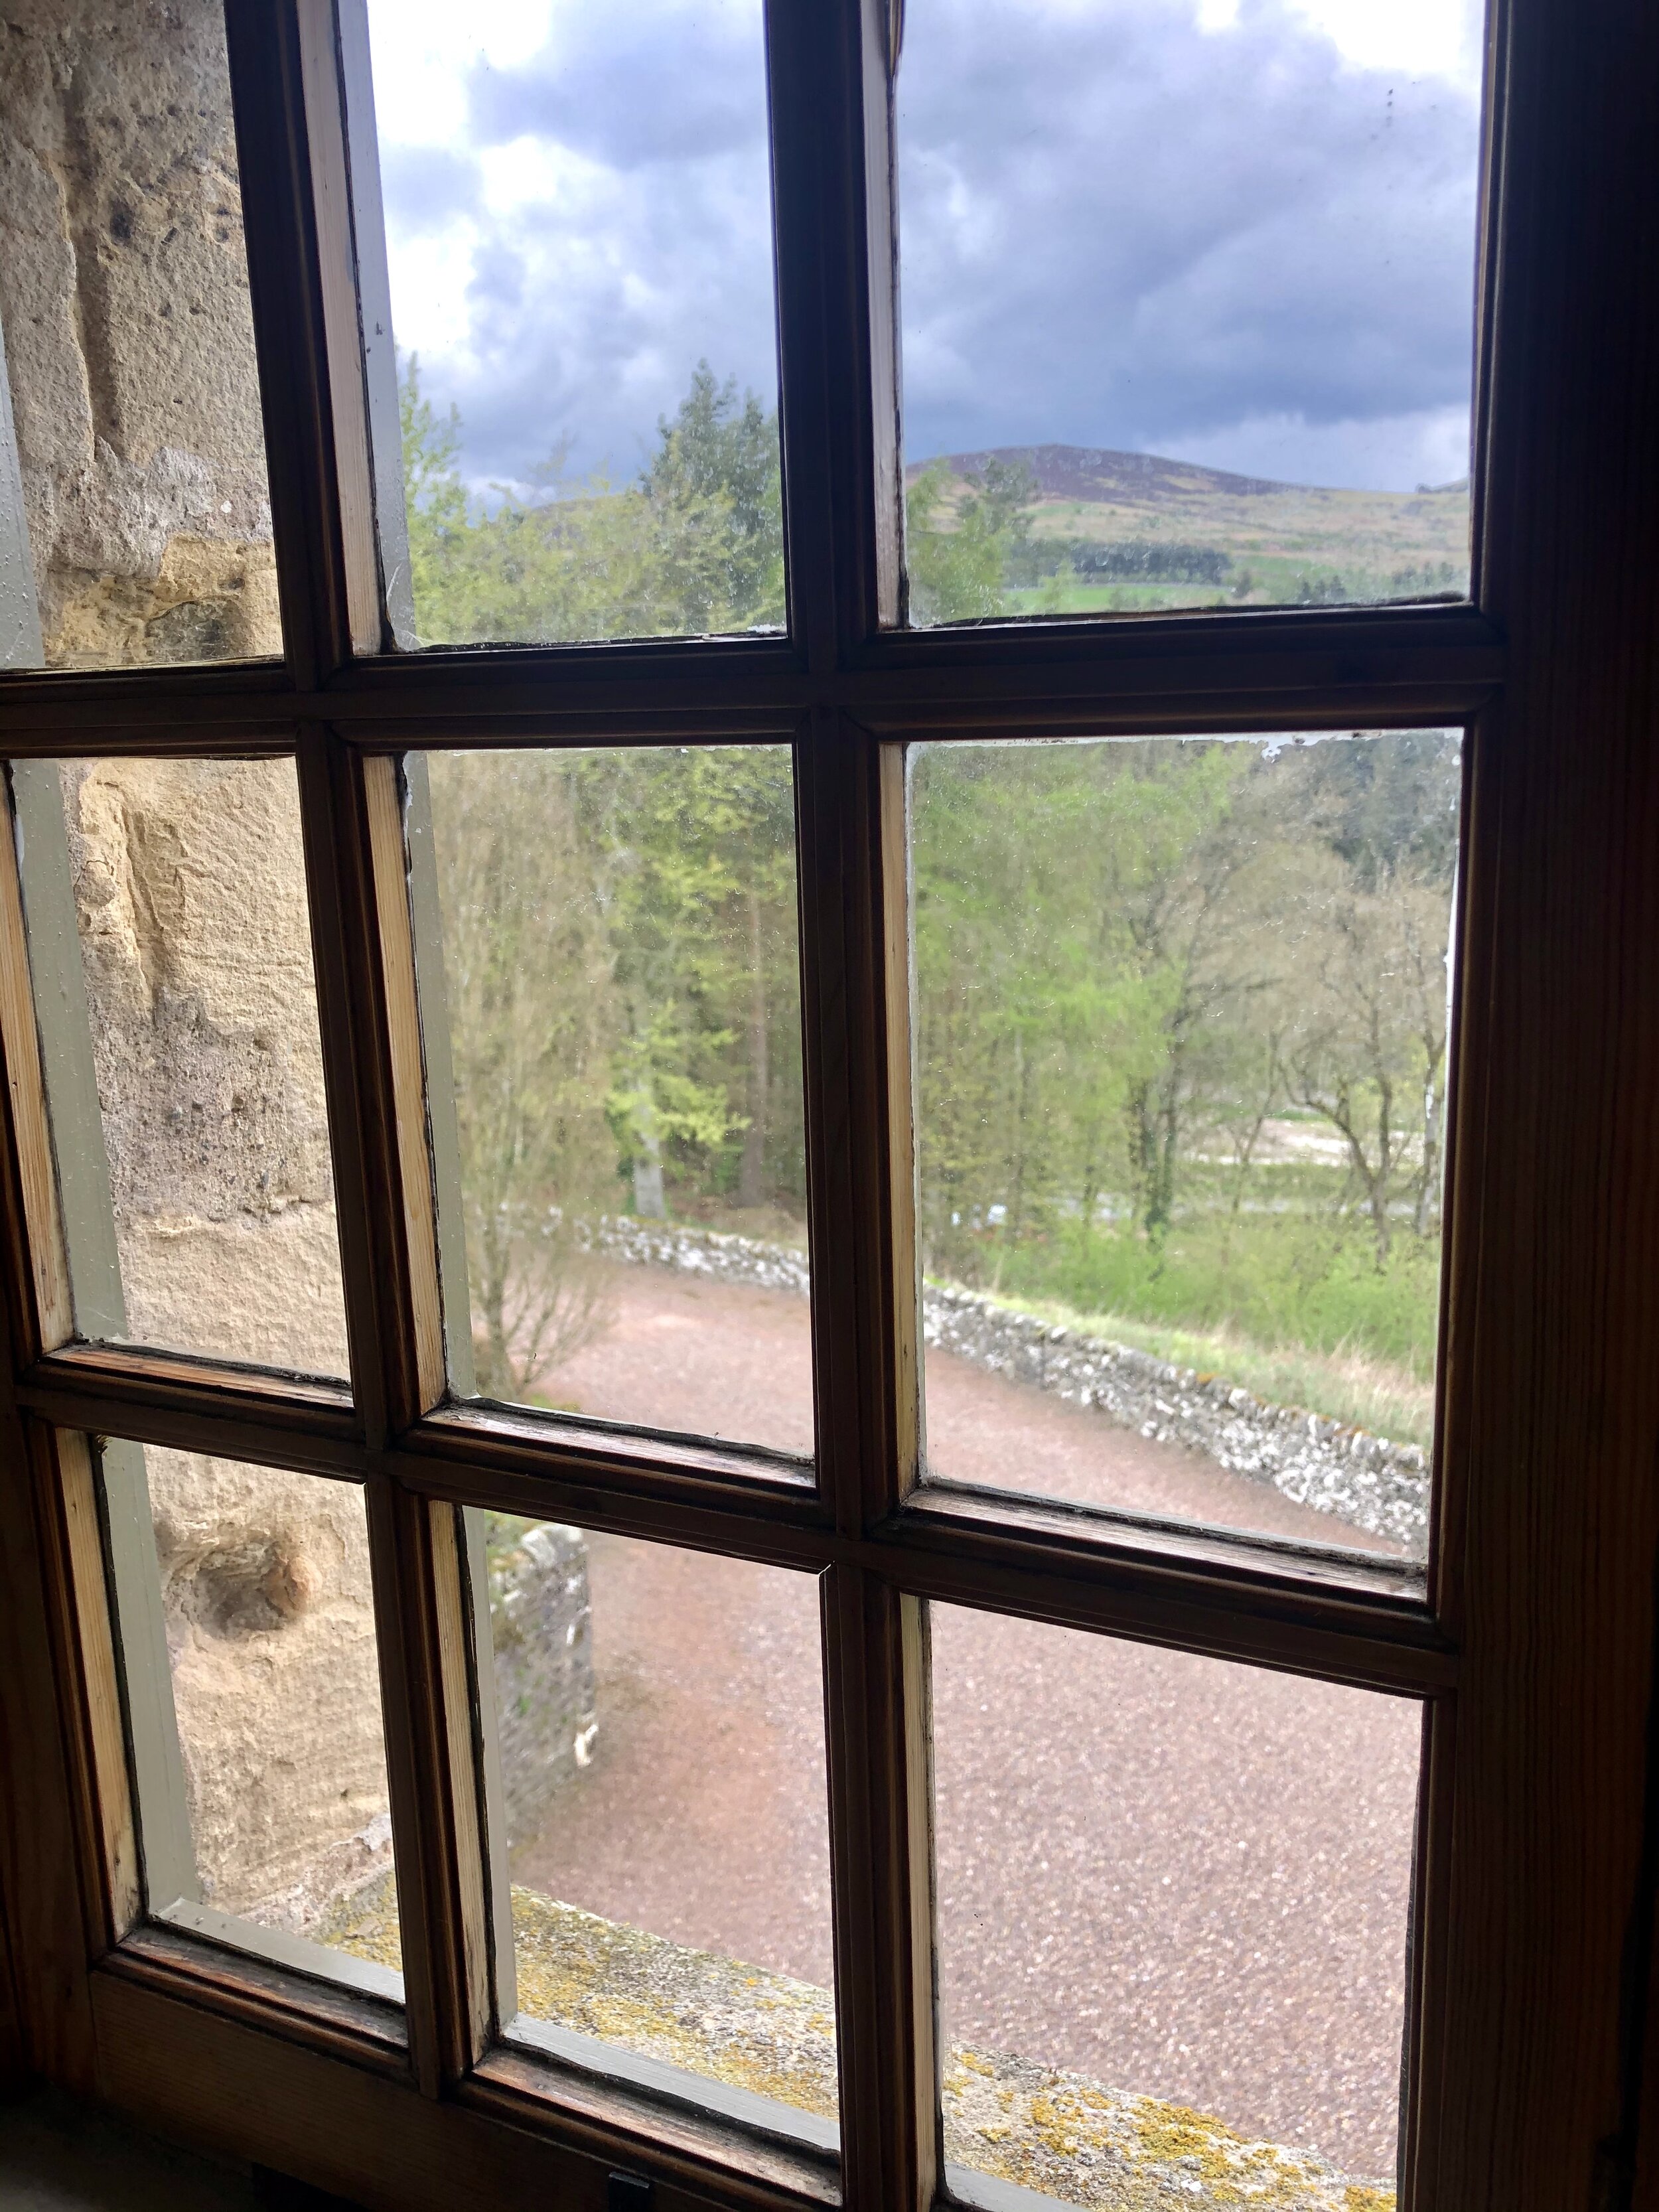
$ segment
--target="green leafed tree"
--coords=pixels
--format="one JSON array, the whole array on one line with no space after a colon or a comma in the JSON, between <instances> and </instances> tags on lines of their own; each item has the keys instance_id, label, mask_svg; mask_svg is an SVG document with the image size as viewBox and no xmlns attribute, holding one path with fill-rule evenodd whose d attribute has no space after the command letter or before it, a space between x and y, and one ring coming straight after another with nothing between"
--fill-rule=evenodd
<instances>
[{"instance_id":1,"label":"green leafed tree","mask_svg":"<svg viewBox=\"0 0 1659 2212\"><path fill-rule=\"evenodd\" d=\"M992 459L975 479L957 479L943 460L928 465L908 487L906 501L906 561L912 621L920 626L995 617L1006 611L1009 574L1020 564L1029 548L1029 507L1037 487L1028 465Z\"/></svg>"},{"instance_id":2,"label":"green leafed tree","mask_svg":"<svg viewBox=\"0 0 1659 2212\"><path fill-rule=\"evenodd\" d=\"M782 529L776 415L701 362L676 416L660 422L657 449L636 479L615 486L601 475L573 481L565 471L565 447L555 450L538 472L532 495L496 485L486 498L469 489L461 472L463 425L455 407L441 415L423 390L418 359L409 358L400 389L411 577L418 634L425 643L553 642L738 631L781 626L783 620Z\"/></svg>"}]
</instances>

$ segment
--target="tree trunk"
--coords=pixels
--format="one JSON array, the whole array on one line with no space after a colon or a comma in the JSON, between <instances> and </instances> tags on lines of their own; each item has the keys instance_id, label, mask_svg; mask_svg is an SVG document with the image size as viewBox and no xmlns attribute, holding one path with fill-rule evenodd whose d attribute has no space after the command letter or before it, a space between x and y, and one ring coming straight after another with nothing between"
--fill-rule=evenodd
<instances>
[{"instance_id":1,"label":"tree trunk","mask_svg":"<svg viewBox=\"0 0 1659 2212\"><path fill-rule=\"evenodd\" d=\"M632 1171L634 1213L641 1218L660 1219L666 1218L660 1145L655 1125L654 1108L649 1112L648 1125L641 1128L634 1154Z\"/></svg>"},{"instance_id":2,"label":"tree trunk","mask_svg":"<svg viewBox=\"0 0 1659 2212\"><path fill-rule=\"evenodd\" d=\"M1152 1236L1156 1190L1158 1152L1156 1115L1151 1082L1142 1081L1130 1087L1126 1103L1129 1139L1129 1161L1135 1218L1144 1232Z\"/></svg>"},{"instance_id":3,"label":"tree trunk","mask_svg":"<svg viewBox=\"0 0 1659 2212\"><path fill-rule=\"evenodd\" d=\"M738 1195L740 1206L749 1209L764 1205L767 1194L765 1172L769 1083L766 986L763 952L762 912L759 893L752 888L748 895L750 947L749 1115L739 1167Z\"/></svg>"}]
</instances>

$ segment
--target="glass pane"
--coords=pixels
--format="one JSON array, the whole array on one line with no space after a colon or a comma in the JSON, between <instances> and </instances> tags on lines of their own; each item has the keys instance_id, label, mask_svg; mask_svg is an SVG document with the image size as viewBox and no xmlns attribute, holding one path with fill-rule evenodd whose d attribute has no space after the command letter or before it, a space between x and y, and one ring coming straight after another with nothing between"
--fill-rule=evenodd
<instances>
[{"instance_id":1,"label":"glass pane","mask_svg":"<svg viewBox=\"0 0 1659 2212\"><path fill-rule=\"evenodd\" d=\"M401 1994L396 1893L364 1498L356 1486L217 1458L110 1441L101 1455L150 1911L159 1917L255 1952L386 1994Z\"/></svg>"},{"instance_id":2,"label":"glass pane","mask_svg":"<svg viewBox=\"0 0 1659 2212\"><path fill-rule=\"evenodd\" d=\"M459 1391L807 1453L812 1445L793 776L787 747L749 748L432 755L410 763L410 846L426 1042L435 1118L453 1095L454 1120L434 1129L441 1206L456 1255L446 1277L450 1359Z\"/></svg>"},{"instance_id":3,"label":"glass pane","mask_svg":"<svg viewBox=\"0 0 1659 2212\"><path fill-rule=\"evenodd\" d=\"M1473 310L1484 9L1477 0L1389 9L1345 0L1261 7L1231 0L922 0L908 8L897 88L910 617L917 624L1000 616L1461 598L1468 587Z\"/></svg>"},{"instance_id":4,"label":"glass pane","mask_svg":"<svg viewBox=\"0 0 1659 2212\"><path fill-rule=\"evenodd\" d=\"M738 2094L723 2108L828 2145L837 2109L823 1703L816 1584L810 1576L564 1526L476 1515L487 1561L495 1727L492 1834L506 1831L496 1887L510 1886L511 1945L517 1989L500 1991L509 2036L707 2102L710 2082Z\"/></svg>"},{"instance_id":5,"label":"glass pane","mask_svg":"<svg viewBox=\"0 0 1659 2212\"><path fill-rule=\"evenodd\" d=\"M11 771L31 963L80 1334L326 1375L347 1373L345 1326L296 777L293 761L125 760L14 763Z\"/></svg>"},{"instance_id":6,"label":"glass pane","mask_svg":"<svg viewBox=\"0 0 1659 2212\"><path fill-rule=\"evenodd\" d=\"M911 779L927 1467L933 1476L1413 1558L1425 1556L1440 1252L1440 1199L1460 766L1455 731L1364 736L918 746Z\"/></svg>"},{"instance_id":7,"label":"glass pane","mask_svg":"<svg viewBox=\"0 0 1659 2212\"><path fill-rule=\"evenodd\" d=\"M937 1605L932 1610L939 1952L945 2161L954 2196L1001 2205L979 2178L990 2177L1083 2206L1267 2203L1308 2212L1389 2212L1394 2203L1411 1862L1420 1740L1419 1710L1406 1700Z\"/></svg>"},{"instance_id":8,"label":"glass pane","mask_svg":"<svg viewBox=\"0 0 1659 2212\"><path fill-rule=\"evenodd\" d=\"M222 6L201 0L159 9L93 8L83 0L45 0L7 42L0 73L0 665L88 668L245 659L281 652L270 514Z\"/></svg>"},{"instance_id":9,"label":"glass pane","mask_svg":"<svg viewBox=\"0 0 1659 2212\"><path fill-rule=\"evenodd\" d=\"M601 11L564 0L459 10L427 0L368 0L374 86L399 392L415 639L423 644L625 638L780 629L785 622L770 195L762 0L648 0Z\"/></svg>"}]
</instances>

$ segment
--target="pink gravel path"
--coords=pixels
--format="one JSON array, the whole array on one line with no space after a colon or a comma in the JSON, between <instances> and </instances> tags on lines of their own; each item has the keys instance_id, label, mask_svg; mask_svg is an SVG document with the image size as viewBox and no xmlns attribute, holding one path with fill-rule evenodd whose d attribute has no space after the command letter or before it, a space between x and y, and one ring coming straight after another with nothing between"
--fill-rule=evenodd
<instances>
[{"instance_id":1,"label":"pink gravel path","mask_svg":"<svg viewBox=\"0 0 1659 2212\"><path fill-rule=\"evenodd\" d=\"M1417 1711L1405 1702L1105 1639L936 1607L933 1614L937 1851L942 1993L948 2035L1077 2067L1111 2084L1200 2105L1248 2131L1321 2149L1354 2172L1383 2175L1392 2168L1404 1970L1405 1909L1418 1755ZM589 1910L822 1984L831 1975L816 1593L806 1577L599 1535L590 1553L600 1730L596 1758L514 1866L518 1880ZM557 1376L550 1395L597 1413L805 1449L810 1409L805 1304L784 1297L646 1270L620 1270L616 1328ZM1058 1400L935 1355L927 1366L933 1462L951 1474L1333 1540L1333 1523L1188 1454L1164 1450Z\"/></svg>"}]
</instances>

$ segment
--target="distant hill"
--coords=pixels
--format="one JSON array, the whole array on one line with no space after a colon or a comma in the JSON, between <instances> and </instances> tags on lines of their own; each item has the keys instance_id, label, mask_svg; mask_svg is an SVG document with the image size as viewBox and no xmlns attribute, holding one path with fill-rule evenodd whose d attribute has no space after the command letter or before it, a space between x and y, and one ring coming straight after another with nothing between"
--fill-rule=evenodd
<instances>
[{"instance_id":1,"label":"distant hill","mask_svg":"<svg viewBox=\"0 0 1659 2212\"><path fill-rule=\"evenodd\" d=\"M951 476L966 478L979 476L991 461L1029 467L1042 498L1070 501L1164 504L1175 498L1212 495L1237 498L1297 490L1303 488L1145 453L1052 444L997 448L939 457ZM913 463L906 469L907 482L913 482L927 468L939 465L936 460Z\"/></svg>"},{"instance_id":2,"label":"distant hill","mask_svg":"<svg viewBox=\"0 0 1659 2212\"><path fill-rule=\"evenodd\" d=\"M1010 576L1012 612L1048 605L1061 611L1206 604L1324 603L1455 595L1468 587L1469 507L1468 482L1401 493L1300 485L1209 468L1153 454L1048 444L955 453L908 465L907 484L942 463L951 477L935 524L945 530L990 461L1027 466L1036 487L1030 506L1030 575Z\"/></svg>"}]
</instances>

